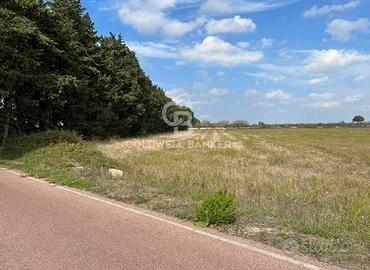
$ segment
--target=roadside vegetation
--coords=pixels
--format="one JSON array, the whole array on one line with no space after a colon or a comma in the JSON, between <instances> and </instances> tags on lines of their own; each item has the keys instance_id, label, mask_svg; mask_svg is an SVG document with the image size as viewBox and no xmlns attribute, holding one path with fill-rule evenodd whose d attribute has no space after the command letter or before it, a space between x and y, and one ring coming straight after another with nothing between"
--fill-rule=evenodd
<instances>
[{"instance_id":1,"label":"roadside vegetation","mask_svg":"<svg viewBox=\"0 0 370 270\"><path fill-rule=\"evenodd\" d=\"M233 223L236 219L237 213L237 208L234 195L229 193L226 189L221 189L213 194L208 196L201 204L196 211L196 220L199 225L204 226L208 226L214 224L229 224Z\"/></svg>"},{"instance_id":2,"label":"roadside vegetation","mask_svg":"<svg viewBox=\"0 0 370 270\"><path fill-rule=\"evenodd\" d=\"M44 177L61 184L83 189L124 202L133 203L183 219L192 220L203 226L213 226L228 233L272 244L277 247L307 254L352 268L367 268L370 264L370 129L239 129L217 130L190 130L176 135L166 134L138 139L95 141L85 142L72 133L50 132L11 138L8 145L1 152L0 165L19 170L34 176ZM122 176L114 177L108 173L111 168L122 170ZM159 143L173 139L176 143L172 145ZM208 143L211 141L234 142L230 144Z\"/></svg>"}]
</instances>

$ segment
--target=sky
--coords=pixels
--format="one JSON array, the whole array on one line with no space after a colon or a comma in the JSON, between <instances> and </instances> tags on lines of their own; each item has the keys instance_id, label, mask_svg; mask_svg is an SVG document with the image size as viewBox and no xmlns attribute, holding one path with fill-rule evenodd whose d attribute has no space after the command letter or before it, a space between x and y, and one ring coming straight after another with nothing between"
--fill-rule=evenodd
<instances>
[{"instance_id":1,"label":"sky","mask_svg":"<svg viewBox=\"0 0 370 270\"><path fill-rule=\"evenodd\" d=\"M101 35L122 33L124 39L129 48L135 51L144 70L153 82L165 90L166 94L179 103L191 107L199 119L212 121L231 120L247 120L252 123L260 121L268 123L299 123L351 121L354 115L360 114L370 121L370 0L335 0L329 1L297 0L98 0L81 0L93 20L97 31Z\"/></svg>"}]
</instances>

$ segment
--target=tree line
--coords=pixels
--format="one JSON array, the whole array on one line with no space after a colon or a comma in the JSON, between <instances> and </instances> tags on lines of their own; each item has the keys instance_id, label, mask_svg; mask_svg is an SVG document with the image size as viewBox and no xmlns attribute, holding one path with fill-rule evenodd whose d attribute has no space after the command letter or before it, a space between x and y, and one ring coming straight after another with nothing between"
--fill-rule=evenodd
<instances>
[{"instance_id":1,"label":"tree line","mask_svg":"<svg viewBox=\"0 0 370 270\"><path fill-rule=\"evenodd\" d=\"M353 117L351 124L344 121L337 123L294 123L286 124L282 123L278 124L267 124L261 121L256 124L251 124L246 120L239 120L231 121L225 120L217 122L213 122L206 120L199 121L193 126L196 128L247 128L245 127L252 128L303 128L332 127L370 127L370 122L365 122L366 119L362 115L357 115Z\"/></svg>"},{"instance_id":2,"label":"tree line","mask_svg":"<svg viewBox=\"0 0 370 270\"><path fill-rule=\"evenodd\" d=\"M217 122L212 122L208 120L203 120L196 123L195 123L194 127L199 128L236 128L249 127L250 125L248 121L244 120L238 120L232 121L224 120Z\"/></svg>"},{"instance_id":3,"label":"tree line","mask_svg":"<svg viewBox=\"0 0 370 270\"><path fill-rule=\"evenodd\" d=\"M172 128L162 121L161 113L162 107L171 100L162 89L152 83L150 79L141 68L135 54L125 44L121 35L98 36L91 19L79 0L1 0L0 8L0 102L2 129L2 142L4 143L9 133L28 133L49 130L64 129L73 130L86 137L134 136L167 131ZM191 111L188 107L171 107L172 113L176 110L186 110Z\"/></svg>"}]
</instances>

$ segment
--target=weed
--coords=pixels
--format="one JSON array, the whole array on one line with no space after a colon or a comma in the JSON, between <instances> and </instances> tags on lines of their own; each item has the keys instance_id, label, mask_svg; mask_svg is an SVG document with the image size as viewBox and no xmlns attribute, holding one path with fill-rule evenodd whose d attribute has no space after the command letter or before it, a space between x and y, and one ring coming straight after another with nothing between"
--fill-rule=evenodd
<instances>
[{"instance_id":1,"label":"weed","mask_svg":"<svg viewBox=\"0 0 370 270\"><path fill-rule=\"evenodd\" d=\"M197 222L207 226L214 224L229 224L234 222L236 218L236 204L234 195L230 193L225 189L222 189L217 192L207 197L197 209L196 214Z\"/></svg>"}]
</instances>

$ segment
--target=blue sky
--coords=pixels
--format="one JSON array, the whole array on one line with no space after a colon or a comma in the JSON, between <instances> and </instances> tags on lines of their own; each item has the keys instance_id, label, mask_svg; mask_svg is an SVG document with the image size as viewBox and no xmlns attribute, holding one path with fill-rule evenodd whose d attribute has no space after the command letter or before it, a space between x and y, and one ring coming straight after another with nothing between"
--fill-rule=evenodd
<instances>
[{"instance_id":1,"label":"blue sky","mask_svg":"<svg viewBox=\"0 0 370 270\"><path fill-rule=\"evenodd\" d=\"M82 0L94 22L98 34L121 33L128 46L135 51L145 72L177 102L190 106L195 112L198 118L214 121L244 119L254 123L260 121L271 123L322 122L350 121L355 114L364 115L366 119L370 119L370 0L335 0L331 1L295 0L264 0L259 1L235 0Z\"/></svg>"}]
</instances>

